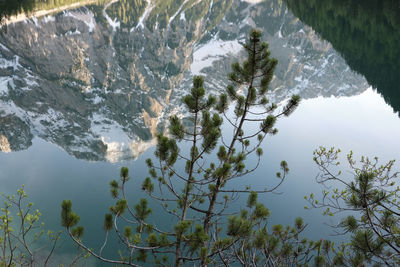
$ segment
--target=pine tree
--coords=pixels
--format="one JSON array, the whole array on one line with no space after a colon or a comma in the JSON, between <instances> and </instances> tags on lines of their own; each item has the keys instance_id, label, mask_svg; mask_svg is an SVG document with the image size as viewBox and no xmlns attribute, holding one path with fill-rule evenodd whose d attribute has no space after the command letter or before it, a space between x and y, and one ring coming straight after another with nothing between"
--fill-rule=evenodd
<instances>
[{"instance_id":1,"label":"pine tree","mask_svg":"<svg viewBox=\"0 0 400 267\"><path fill-rule=\"evenodd\" d=\"M269 188L257 189L232 187L232 181L248 176L260 165L263 152L260 146L266 136L276 134L275 122L280 116L289 116L299 104L299 96L292 96L286 105L280 107L268 101L267 95L277 62L270 54L267 44L261 40L261 32L252 30L244 47L248 55L242 64L236 63L232 65L233 72L228 76L231 83L223 93L216 97L206 92L203 78L199 76L194 77L191 92L181 99L189 115L190 123L185 124L176 116L171 117L168 135L158 134L154 161L148 158L149 177L145 178L141 188L152 198L160 202L171 224L165 227L148 223L152 211L146 198L142 199L132 209L127 202L125 184L129 179L128 168L121 168L121 181L113 180L110 184L112 197L116 199L116 204L110 208L111 213L106 215L105 220L106 241L98 253L86 247L76 233L82 233L75 227L77 215L73 213L68 203L63 204L63 224L77 244L99 259L108 262L133 266L145 261L151 261L156 265L181 266L187 263L195 263L204 266L211 264L255 264L259 262L272 262L276 264L290 264L300 261L309 262L308 252L314 248L314 243L299 239L299 235L306 227L300 218L296 219L294 227L275 226L267 230L267 222L270 212L263 204L257 201L257 194L274 191L282 182L289 172L287 162L281 161L281 172L277 173L278 183ZM108 233L113 228L128 251L119 260L107 259L102 256L102 251L107 241ZM226 208L238 195L248 195L247 209L232 212ZM124 230L118 229L117 223L120 219L138 224L134 231L129 225ZM223 119L232 130L231 137L222 134ZM246 158L252 155L258 157L253 165L246 166ZM249 125L259 124L258 130L249 133ZM180 150L183 146L191 149Z\"/></svg>"},{"instance_id":2,"label":"pine tree","mask_svg":"<svg viewBox=\"0 0 400 267\"><path fill-rule=\"evenodd\" d=\"M378 266L382 265L393 266L400 265L400 213L399 196L400 188L395 184L399 173L392 171L395 161L391 160L385 164L380 164L376 156L373 160L363 156L358 163L355 159L352 152L347 155L347 159L350 168L353 172L352 177L346 177L350 174L337 169L340 163L339 158L340 150L332 148L328 149L322 147L314 152L314 160L322 172L317 176L317 182L332 190L323 190L322 199L318 199L312 194L305 197L314 208L322 208L324 215L331 216L342 213L347 214L337 225L333 226L338 234L350 234L350 242L342 246L336 253L335 260L342 266L362 266L371 265Z\"/></svg>"}]
</instances>

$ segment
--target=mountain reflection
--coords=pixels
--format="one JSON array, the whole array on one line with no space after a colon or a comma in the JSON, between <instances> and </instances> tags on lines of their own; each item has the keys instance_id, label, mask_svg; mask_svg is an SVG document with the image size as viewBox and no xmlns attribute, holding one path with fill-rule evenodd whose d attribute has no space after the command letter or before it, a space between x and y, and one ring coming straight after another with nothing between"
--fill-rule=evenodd
<instances>
[{"instance_id":1,"label":"mountain reflection","mask_svg":"<svg viewBox=\"0 0 400 267\"><path fill-rule=\"evenodd\" d=\"M290 10L305 23L309 25L323 38L330 42L333 46L343 57L351 68L355 71L365 76L368 82L384 97L385 101L391 105L396 112L400 111L400 52L399 48L400 38L400 2L397 0L379 1L375 0L343 0L339 1L335 0L306 0L302 1L290 0L285 0Z\"/></svg>"},{"instance_id":2,"label":"mountain reflection","mask_svg":"<svg viewBox=\"0 0 400 267\"><path fill-rule=\"evenodd\" d=\"M11 151L25 149L31 145L33 135L56 144L75 157L90 160L103 160L116 161L133 158L153 144L153 138L156 132L165 130L165 120L171 113L179 112L179 99L191 86L191 80L194 74L206 75L207 87L213 91L221 90L227 83L226 76L233 61L241 58L241 46L251 27L261 28L274 56L280 61L272 85L275 91L269 96L279 103L292 93L300 94L304 99L320 96L347 96L362 93L368 86L364 78L352 72L329 43L320 39L311 28L306 26L290 13L280 0L265 1L255 5L239 0L121 0L115 1L93 1L78 8L70 8L72 4L88 3L85 1L61 1L55 6L49 2L38 2L35 8L36 13L65 6L65 11L6 25L0 33L0 150Z\"/></svg>"}]
</instances>

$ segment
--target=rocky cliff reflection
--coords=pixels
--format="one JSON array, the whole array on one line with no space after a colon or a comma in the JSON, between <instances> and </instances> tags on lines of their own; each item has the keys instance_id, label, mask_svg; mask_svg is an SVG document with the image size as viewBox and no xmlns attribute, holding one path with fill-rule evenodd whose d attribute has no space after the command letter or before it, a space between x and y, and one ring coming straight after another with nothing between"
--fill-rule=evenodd
<instances>
[{"instance_id":1,"label":"rocky cliff reflection","mask_svg":"<svg viewBox=\"0 0 400 267\"><path fill-rule=\"evenodd\" d=\"M33 137L37 136L60 146L75 157L91 160L104 160L115 161L132 158L152 144L152 139L157 131L164 131L164 119L179 108L179 98L190 86L193 74L207 75L207 85L212 90L221 90L227 83L225 78L233 60L240 59L240 46L251 27L257 27L262 29L274 55L279 61L270 96L276 101L282 101L290 94L296 93L304 97L353 95L364 91L368 85L363 77L353 73L328 42L321 41L312 29L303 24L289 12L281 1L275 0L267 1L254 5L239 0L231 1L158 0L150 1L123 0L103 3L88 4L82 7L10 24L3 28L0 38L0 147L4 152L29 148Z\"/></svg>"}]
</instances>

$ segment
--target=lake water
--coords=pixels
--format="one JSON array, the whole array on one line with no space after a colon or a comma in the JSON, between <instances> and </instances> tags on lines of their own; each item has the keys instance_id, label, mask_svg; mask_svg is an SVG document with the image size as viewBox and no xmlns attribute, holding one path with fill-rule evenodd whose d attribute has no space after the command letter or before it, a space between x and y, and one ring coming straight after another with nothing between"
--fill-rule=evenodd
<instances>
[{"instance_id":1,"label":"lake water","mask_svg":"<svg viewBox=\"0 0 400 267\"><path fill-rule=\"evenodd\" d=\"M242 58L241 46L252 26L261 29L265 40L269 43L272 53L279 61L271 87L270 98L278 104L294 93L303 97L300 106L290 117L280 119L277 125L278 134L265 140L263 162L257 171L236 184L264 187L273 184L281 159L289 162L290 174L277 193L260 197L272 213L272 223L290 224L298 216L302 216L308 224L306 236L314 239L327 238L339 240L324 223L330 221L317 210L304 210L304 195L323 190L314 180L318 171L312 159L312 151L321 146L342 148L344 161L346 152L353 150L356 157L377 156L383 161L400 158L399 75L398 52L391 43L399 41L399 14L389 14L385 8L374 7L374 21L355 27L372 8L369 4L351 6L360 15L349 18L344 10L327 1L323 8L312 1L246 1L168 1L170 8L166 10L160 1L135 1L123 0L103 3L95 1L66 1L58 6L40 6L40 17L28 19L11 16L0 32L0 139L0 192L13 194L23 183L30 199L42 213L47 229L60 229L60 206L63 199L70 199L85 228L84 240L92 247L101 247L103 215L112 203L108 182L118 177L122 165L130 168L129 198L133 203L143 195L139 186L148 172L143 161L154 154L154 133L164 130L169 115L183 112L179 104L181 96L189 90L193 75L204 74L208 90L219 93L226 85L231 63ZM68 241L56 254L55 261L64 262L74 251ZM373 29L376 24L382 25L379 32ZM364 43L369 39L372 49Z\"/></svg>"}]
</instances>

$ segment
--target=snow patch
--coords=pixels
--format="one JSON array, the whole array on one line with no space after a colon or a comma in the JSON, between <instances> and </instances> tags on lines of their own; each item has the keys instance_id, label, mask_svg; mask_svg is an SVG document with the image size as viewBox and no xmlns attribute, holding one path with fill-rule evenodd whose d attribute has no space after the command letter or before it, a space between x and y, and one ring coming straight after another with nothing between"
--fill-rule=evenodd
<instances>
[{"instance_id":1,"label":"snow patch","mask_svg":"<svg viewBox=\"0 0 400 267\"><path fill-rule=\"evenodd\" d=\"M42 136L47 134L51 130L44 124L51 124L53 129L61 129L66 127L70 124L65 119L62 113L51 108L48 109L46 113L37 113L30 111L26 111L15 105L15 103L11 101L5 102L0 102L0 103L7 115L9 114L14 115L18 117L22 120L26 122L37 135Z\"/></svg>"},{"instance_id":2,"label":"snow patch","mask_svg":"<svg viewBox=\"0 0 400 267\"><path fill-rule=\"evenodd\" d=\"M23 67L19 64L19 56L15 55L13 59L12 60L8 60L3 58L0 58L0 68L7 68L12 67L15 72L19 67Z\"/></svg>"},{"instance_id":3,"label":"snow patch","mask_svg":"<svg viewBox=\"0 0 400 267\"><path fill-rule=\"evenodd\" d=\"M26 86L22 88L19 88L24 91L28 91L32 90L32 87L40 85L37 82L35 77L33 76L28 72L26 72L26 77L24 79L27 85L28 86Z\"/></svg>"},{"instance_id":4,"label":"snow patch","mask_svg":"<svg viewBox=\"0 0 400 267\"><path fill-rule=\"evenodd\" d=\"M152 76L154 79L154 74L153 73L146 64L145 66L144 64L144 67L148 75Z\"/></svg>"},{"instance_id":5,"label":"snow patch","mask_svg":"<svg viewBox=\"0 0 400 267\"><path fill-rule=\"evenodd\" d=\"M0 47L4 50L8 52L11 51L9 49L2 44L0 42Z\"/></svg>"},{"instance_id":6,"label":"snow patch","mask_svg":"<svg viewBox=\"0 0 400 267\"><path fill-rule=\"evenodd\" d=\"M11 60L8 60L4 58L0 58L0 69L3 69L12 68L15 73L19 68L23 68L21 64L20 66L19 60L19 56L15 55ZM8 94L8 86L11 86L14 90L16 87L14 83L14 79L21 79L16 76L11 76L7 77L0 77L0 95L4 95ZM25 91L31 90L30 86L31 87L39 85L36 81L35 77L31 75L29 71L25 69L25 73L26 76L23 79L26 82L27 86L20 88L20 90Z\"/></svg>"},{"instance_id":7,"label":"snow patch","mask_svg":"<svg viewBox=\"0 0 400 267\"><path fill-rule=\"evenodd\" d=\"M342 93L342 92L344 93L348 91L351 87L349 84L342 84L337 90L337 92ZM368 91L371 87L367 89Z\"/></svg>"},{"instance_id":8,"label":"snow patch","mask_svg":"<svg viewBox=\"0 0 400 267\"><path fill-rule=\"evenodd\" d=\"M180 16L180 20L186 21L185 12L181 12Z\"/></svg>"},{"instance_id":9,"label":"snow patch","mask_svg":"<svg viewBox=\"0 0 400 267\"><path fill-rule=\"evenodd\" d=\"M72 35L78 35L82 33L77 29L76 28L74 32L70 31L68 31L65 35L69 36Z\"/></svg>"},{"instance_id":10,"label":"snow patch","mask_svg":"<svg viewBox=\"0 0 400 267\"><path fill-rule=\"evenodd\" d=\"M278 32L278 36L279 38L283 38L282 33L282 29L284 25L285 21L285 18L288 11L286 10L288 9L286 9L283 17L281 26L280 27Z\"/></svg>"},{"instance_id":11,"label":"snow patch","mask_svg":"<svg viewBox=\"0 0 400 267\"><path fill-rule=\"evenodd\" d=\"M91 127L91 131L95 134L99 136L104 144L107 145L107 149L105 157L110 162L117 162L124 159L132 158L136 158L150 147L155 145L155 140L143 141L137 138L131 139L126 133L121 125L116 122L106 118L100 114L93 114L92 119Z\"/></svg>"},{"instance_id":12,"label":"snow patch","mask_svg":"<svg viewBox=\"0 0 400 267\"><path fill-rule=\"evenodd\" d=\"M9 82L13 81L12 80L11 78L7 77L0 77L0 96L4 96L8 95L8 86Z\"/></svg>"},{"instance_id":13,"label":"snow patch","mask_svg":"<svg viewBox=\"0 0 400 267\"><path fill-rule=\"evenodd\" d=\"M100 136L104 143L109 144L117 143L122 145L130 142L130 138L126 134L121 125L116 122L104 117L103 115L96 113L92 115L91 124L91 131L95 134Z\"/></svg>"},{"instance_id":14,"label":"snow patch","mask_svg":"<svg viewBox=\"0 0 400 267\"><path fill-rule=\"evenodd\" d=\"M43 19L43 21L44 23L53 22L55 21L55 17L51 16L45 16Z\"/></svg>"},{"instance_id":15,"label":"snow patch","mask_svg":"<svg viewBox=\"0 0 400 267\"><path fill-rule=\"evenodd\" d=\"M97 95L92 99L93 104L97 105L97 104L101 103L104 99L101 97Z\"/></svg>"},{"instance_id":16,"label":"snow patch","mask_svg":"<svg viewBox=\"0 0 400 267\"><path fill-rule=\"evenodd\" d=\"M32 17L32 20L36 27L40 28L40 25L38 23L38 19L36 17Z\"/></svg>"},{"instance_id":17,"label":"snow patch","mask_svg":"<svg viewBox=\"0 0 400 267\"><path fill-rule=\"evenodd\" d=\"M191 72L195 75L199 75L204 68L212 66L213 62L224 57L228 55L235 55L241 51L242 46L237 40L231 41L227 41L212 39L211 41L199 47L195 47L195 50L193 54L193 62L190 67Z\"/></svg>"},{"instance_id":18,"label":"snow patch","mask_svg":"<svg viewBox=\"0 0 400 267\"><path fill-rule=\"evenodd\" d=\"M262 2L263 1L265 0L242 0L240 1L245 2L251 4L257 4Z\"/></svg>"},{"instance_id":19,"label":"snow patch","mask_svg":"<svg viewBox=\"0 0 400 267\"><path fill-rule=\"evenodd\" d=\"M305 65L302 67L306 70L315 70L315 68L313 66Z\"/></svg>"},{"instance_id":20,"label":"snow patch","mask_svg":"<svg viewBox=\"0 0 400 267\"><path fill-rule=\"evenodd\" d=\"M106 13L104 13L107 20L107 21L112 28L114 32L117 29L115 28L119 28L120 26L120 22L116 20L118 19L116 17L113 21Z\"/></svg>"},{"instance_id":21,"label":"snow patch","mask_svg":"<svg viewBox=\"0 0 400 267\"><path fill-rule=\"evenodd\" d=\"M87 26L89 30L89 32L93 32L94 28L96 27L96 23L94 18L94 14L91 12L84 13L75 11L69 11L65 13L66 18L67 17L71 17L77 20L84 22Z\"/></svg>"}]
</instances>

